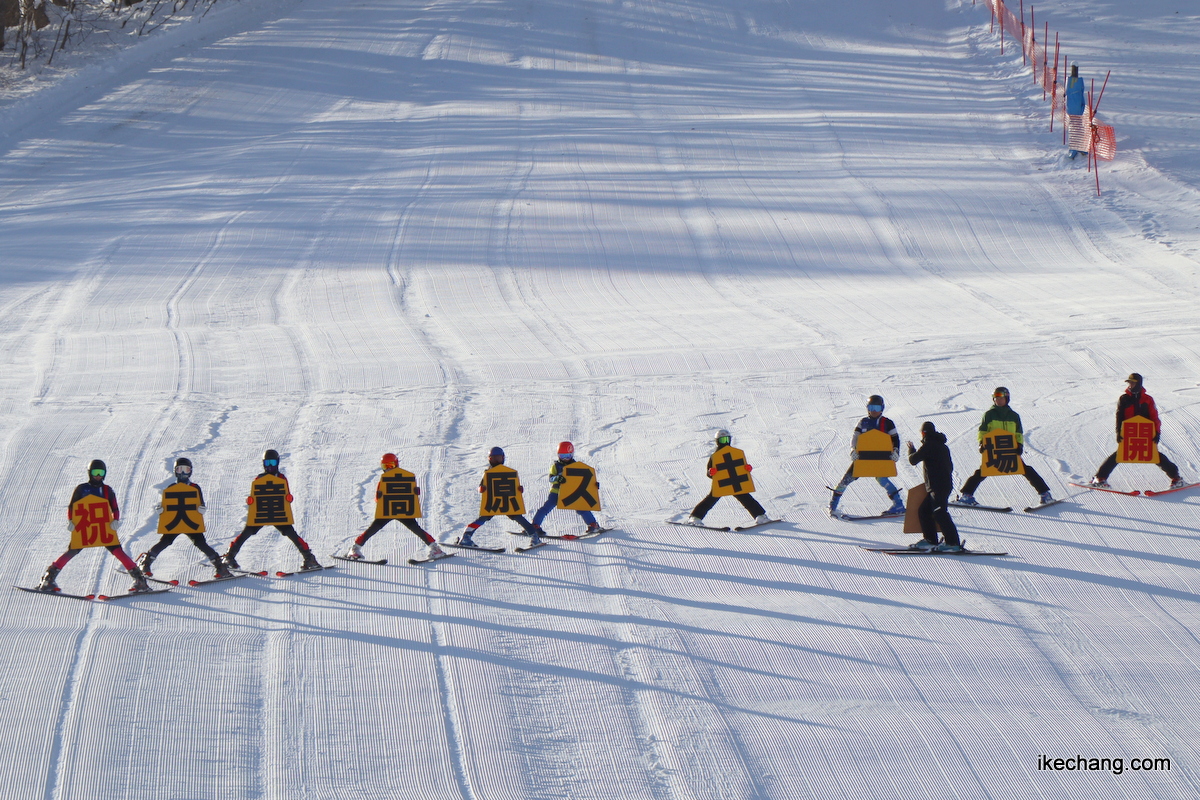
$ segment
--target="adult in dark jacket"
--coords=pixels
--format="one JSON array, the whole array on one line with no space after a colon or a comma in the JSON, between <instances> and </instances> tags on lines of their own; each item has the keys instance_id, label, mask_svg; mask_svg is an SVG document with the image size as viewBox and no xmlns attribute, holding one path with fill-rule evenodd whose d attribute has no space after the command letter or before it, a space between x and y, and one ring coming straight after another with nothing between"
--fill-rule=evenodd
<instances>
[{"instance_id":1,"label":"adult in dark jacket","mask_svg":"<svg viewBox=\"0 0 1200 800\"><path fill-rule=\"evenodd\" d=\"M914 549L944 552L961 552L964 548L956 527L947 510L953 488L953 464L945 435L937 431L933 423L927 420L921 427L922 446L918 449L908 442L909 461L911 465L923 464L925 486L928 494L917 510L924 538L913 545ZM938 544L938 529L940 525L944 538L943 544Z\"/></svg>"},{"instance_id":2,"label":"adult in dark jacket","mask_svg":"<svg viewBox=\"0 0 1200 800\"><path fill-rule=\"evenodd\" d=\"M1119 444L1122 440L1122 422L1135 416L1141 416L1153 422L1155 431L1153 439L1156 445L1160 441L1161 424L1154 400L1144 391L1142 375L1132 372L1126 381L1127 389L1118 400L1116 415L1116 439ZM1103 488L1109 488L1108 478L1117 465L1118 452L1114 451L1103 463L1091 481L1091 485ZM1170 479L1172 488L1177 488L1184 485L1177 466L1160 451L1158 465Z\"/></svg>"}]
</instances>

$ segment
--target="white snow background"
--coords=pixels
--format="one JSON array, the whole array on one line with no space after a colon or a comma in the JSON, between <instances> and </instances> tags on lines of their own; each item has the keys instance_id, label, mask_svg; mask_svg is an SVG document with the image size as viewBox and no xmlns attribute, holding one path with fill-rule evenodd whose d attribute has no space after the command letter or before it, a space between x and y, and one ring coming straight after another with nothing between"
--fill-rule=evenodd
<instances>
[{"instance_id":1,"label":"white snow background","mask_svg":"<svg viewBox=\"0 0 1200 800\"><path fill-rule=\"evenodd\" d=\"M155 505L177 455L190 456L208 499L210 540L221 546L243 526L245 494L265 447L279 448L296 497L297 527L324 559L367 524L381 452L392 451L421 478L428 528L449 541L475 516L487 448L503 446L536 505L559 439L598 469L613 534L518 556L466 553L428 568L403 564L417 540L393 524L367 550L392 562L282 580L252 579L106 605L0 591L0 785L4 798L372 798L704 800L719 798L1193 798L1198 795L1199 493L1135 499L1074 489L1112 449L1113 408L1129 371L1141 371L1164 416L1163 447L1191 479L1200 471L1200 357L1197 325L1200 162L1196 7L1179 1L1052 0L1038 7L1089 79L1113 70L1100 115L1116 126L1120 149L1096 197L1084 161L1069 162L1018 53L1001 56L982 4L885 0L838 3L762 0L397 0L246 2L83 66L52 87L0 104L0 564L4 585L31 585L67 543L65 502L92 458L104 458L126 514L121 538L134 555L154 542ZM909 542L896 521L849 524L823 514L868 394L881 392L907 440L927 418L949 434L961 481L976 467L975 426L1001 383L1025 421L1028 459L1069 502L1035 516L1019 510L1036 499L1021 478L989 479L978 498L1017 506L1013 515L955 512L968 546L1008 550L1008 558L892 558L857 546ZM759 498L787 523L738 535L662 525L705 494L704 461L716 428L729 427L754 464ZM87 550L60 576L65 591L120 591L127 582L103 550ZM296 551L268 528L242 551L248 567L296 567ZM1124 772L1038 770L1038 756L1124 758ZM206 576L194 547L180 541L155 564L157 576ZM1122 488L1166 488L1159 469L1121 466L1112 478ZM871 480L847 493L846 511L881 511L887 500ZM726 499L708 519L741 524L745 512ZM1142 757L1171 759L1170 772L1130 769ZM577 530L578 518L556 511L547 527ZM504 542L503 519L480 538Z\"/></svg>"}]
</instances>

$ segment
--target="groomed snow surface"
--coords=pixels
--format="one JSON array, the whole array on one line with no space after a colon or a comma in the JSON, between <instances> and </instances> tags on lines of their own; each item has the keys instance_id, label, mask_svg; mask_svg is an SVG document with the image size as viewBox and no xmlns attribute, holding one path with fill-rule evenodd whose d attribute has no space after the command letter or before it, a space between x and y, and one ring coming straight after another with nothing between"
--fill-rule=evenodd
<instances>
[{"instance_id":1,"label":"groomed snow surface","mask_svg":"<svg viewBox=\"0 0 1200 800\"><path fill-rule=\"evenodd\" d=\"M0 173L0 562L4 583L31 586L66 545L65 503L91 458L104 458L125 512L122 540L135 556L155 542L155 505L177 455L189 456L207 496L210 540L222 547L244 524L244 497L266 447L278 448L295 492L298 530L336 570L283 580L250 579L107 605L0 591L0 790L6 798L379 798L681 800L728 798L1196 798L1200 491L1147 500L1074 490L1113 448L1112 413L1127 373L1141 371L1164 416L1163 447L1190 478L1200 474L1200 392L1194 120L1196 15L1165 3L1046 3L1051 23L1080 46L1087 76L1116 63L1130 77L1151 52L1150 74L1110 82L1105 103L1123 148L1096 198L1083 161L1068 163L1018 55L1000 56L983 7L961 2L706 0L302 0L244 9L147 56L99 63L5 113ZM891 557L858 546L910 542L896 521L850 524L823 515L868 393L882 393L906 440L928 419L949 435L961 482L978 465L974 431L996 385L1007 385L1028 432L1027 458L1069 502L1035 516L1019 511L1036 498L1021 478L989 479L978 499L1018 507L1012 515L955 511L969 547L1008 550L1009 558ZM517 556L467 553L426 568L403 563L418 542L394 524L367 546L383 567L329 561L372 515L379 454L392 450L421 480L428 529L450 542L475 515L488 447L504 446L533 506L545 499L544 473L563 438L598 470L612 534ZM738 535L662 525L705 495L704 459L716 428L729 428L756 468L757 497L786 523ZM128 582L103 550L87 550L59 576L66 592L120 591ZM294 569L297 552L269 528L242 550L244 566ZM155 564L156 576L206 577L194 547L180 541ZM1121 759L1123 770L1039 770L1040 756ZM1121 466L1111 480L1124 488L1166 488L1157 468ZM871 480L849 491L843 510L878 513L887 500ZM741 525L745 512L727 499L707 519ZM512 524L497 520L479 538L504 543ZM556 511L547 526L579 531L577 517ZM1140 758L1170 759L1170 770L1133 770Z\"/></svg>"}]
</instances>

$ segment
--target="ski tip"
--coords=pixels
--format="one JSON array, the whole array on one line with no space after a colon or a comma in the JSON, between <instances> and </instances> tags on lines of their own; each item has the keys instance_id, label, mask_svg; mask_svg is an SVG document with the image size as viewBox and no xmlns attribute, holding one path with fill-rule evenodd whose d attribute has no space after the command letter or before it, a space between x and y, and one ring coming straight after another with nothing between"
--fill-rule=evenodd
<instances>
[{"instance_id":1,"label":"ski tip","mask_svg":"<svg viewBox=\"0 0 1200 800\"><path fill-rule=\"evenodd\" d=\"M85 599L92 600L107 601L111 599L109 596L103 595L88 594L89 595L84 595Z\"/></svg>"},{"instance_id":2,"label":"ski tip","mask_svg":"<svg viewBox=\"0 0 1200 800\"><path fill-rule=\"evenodd\" d=\"M194 587L200 584L199 583L199 582L193 579L192 579L188 581L188 585Z\"/></svg>"}]
</instances>

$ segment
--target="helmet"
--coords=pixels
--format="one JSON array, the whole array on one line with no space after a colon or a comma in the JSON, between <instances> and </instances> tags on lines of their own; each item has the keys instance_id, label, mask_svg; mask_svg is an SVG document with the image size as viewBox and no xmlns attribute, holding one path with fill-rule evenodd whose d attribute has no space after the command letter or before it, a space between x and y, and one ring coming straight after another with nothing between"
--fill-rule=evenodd
<instances>
[{"instance_id":1,"label":"helmet","mask_svg":"<svg viewBox=\"0 0 1200 800\"><path fill-rule=\"evenodd\" d=\"M1135 372L1130 374L1126 381L1128 383L1134 383L1136 388L1141 388L1143 382L1143 378L1141 374Z\"/></svg>"},{"instance_id":2,"label":"helmet","mask_svg":"<svg viewBox=\"0 0 1200 800\"><path fill-rule=\"evenodd\" d=\"M275 459L277 462L280 458L279 453L274 449L267 449L264 454L263 459Z\"/></svg>"},{"instance_id":3,"label":"helmet","mask_svg":"<svg viewBox=\"0 0 1200 800\"><path fill-rule=\"evenodd\" d=\"M503 449L497 446L492 448L489 452L488 461L493 466L504 464L505 456Z\"/></svg>"},{"instance_id":4,"label":"helmet","mask_svg":"<svg viewBox=\"0 0 1200 800\"><path fill-rule=\"evenodd\" d=\"M106 464L102 460L96 459L90 463L88 471L90 477L98 477L103 478L106 474Z\"/></svg>"},{"instance_id":5,"label":"helmet","mask_svg":"<svg viewBox=\"0 0 1200 800\"><path fill-rule=\"evenodd\" d=\"M871 412L882 412L885 406L884 399L879 395L871 395L868 399L867 409Z\"/></svg>"},{"instance_id":6,"label":"helmet","mask_svg":"<svg viewBox=\"0 0 1200 800\"><path fill-rule=\"evenodd\" d=\"M393 469L398 467L398 457L393 453L385 453L381 458L381 465L386 469Z\"/></svg>"},{"instance_id":7,"label":"helmet","mask_svg":"<svg viewBox=\"0 0 1200 800\"><path fill-rule=\"evenodd\" d=\"M263 467L269 470L273 470L278 468L280 460L279 453L273 449L267 449L264 454L263 459Z\"/></svg>"},{"instance_id":8,"label":"helmet","mask_svg":"<svg viewBox=\"0 0 1200 800\"><path fill-rule=\"evenodd\" d=\"M569 461L573 460L574 452L574 448L572 443L568 441L564 441L559 443L558 452L559 460L565 461Z\"/></svg>"},{"instance_id":9,"label":"helmet","mask_svg":"<svg viewBox=\"0 0 1200 800\"><path fill-rule=\"evenodd\" d=\"M730 432L724 429L720 429L716 434L715 439L717 446L727 446L731 444L732 438Z\"/></svg>"},{"instance_id":10,"label":"helmet","mask_svg":"<svg viewBox=\"0 0 1200 800\"><path fill-rule=\"evenodd\" d=\"M932 421L925 421L921 427L921 433L923 437L931 433L936 433L936 427Z\"/></svg>"},{"instance_id":11,"label":"helmet","mask_svg":"<svg viewBox=\"0 0 1200 800\"><path fill-rule=\"evenodd\" d=\"M1003 396L1006 400L1010 398L1010 393L1007 387L999 386L994 389L993 394L993 398Z\"/></svg>"},{"instance_id":12,"label":"helmet","mask_svg":"<svg viewBox=\"0 0 1200 800\"><path fill-rule=\"evenodd\" d=\"M174 473L177 476L189 476L192 474L193 468L192 462L187 457L180 457L175 460Z\"/></svg>"}]
</instances>

